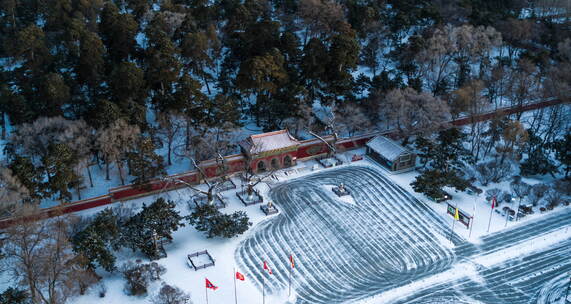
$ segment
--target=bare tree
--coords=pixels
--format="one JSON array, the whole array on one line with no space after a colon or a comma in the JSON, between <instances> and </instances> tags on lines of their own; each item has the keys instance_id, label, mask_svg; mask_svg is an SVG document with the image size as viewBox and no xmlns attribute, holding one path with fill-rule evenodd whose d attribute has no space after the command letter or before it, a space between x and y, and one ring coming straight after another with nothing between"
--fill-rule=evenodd
<instances>
[{"instance_id":1,"label":"bare tree","mask_svg":"<svg viewBox=\"0 0 571 304\"><path fill-rule=\"evenodd\" d=\"M88 275L82 263L81 257L74 254L69 239L74 219L70 216L61 216L49 219L41 218L38 208L30 205L25 205L15 213L16 222L5 230L7 240L3 249L7 257L6 261L9 261L7 265L11 278L21 286L26 287L31 298L35 303L54 304L65 303L66 299L84 290L89 283L95 280L93 275Z\"/></svg>"},{"instance_id":2,"label":"bare tree","mask_svg":"<svg viewBox=\"0 0 571 304\"><path fill-rule=\"evenodd\" d=\"M339 139L339 132L338 128L336 124L338 119L336 119L335 102L331 107L330 111L327 111L327 113L323 113L328 117L324 117L322 121L325 125L325 133L333 136L332 141L327 141L323 136L319 135L311 130L307 130L310 134L321 141L327 146L328 150L327 157L331 157L337 153L337 149L336 145Z\"/></svg>"},{"instance_id":3,"label":"bare tree","mask_svg":"<svg viewBox=\"0 0 571 304\"><path fill-rule=\"evenodd\" d=\"M478 161L482 145L482 135L485 123L476 120L477 115L483 113L489 103L489 101L483 93L484 85L483 81L479 80L475 80L469 82L464 86L454 92L453 112L457 114L461 112L467 112L471 120L470 133L471 153L474 157L476 163Z\"/></svg>"},{"instance_id":4,"label":"bare tree","mask_svg":"<svg viewBox=\"0 0 571 304\"><path fill-rule=\"evenodd\" d=\"M523 125L518 121L511 121L506 124L503 130L501 135L502 140L496 147L496 151L501 155L500 166L505 160L508 156L515 159L519 152L523 147L525 143L528 139L528 134Z\"/></svg>"},{"instance_id":5,"label":"bare tree","mask_svg":"<svg viewBox=\"0 0 571 304\"><path fill-rule=\"evenodd\" d=\"M41 259L43 245L45 240L48 236L47 225L43 222L39 220L37 207L30 205L26 205L16 211L13 216L19 219L4 231L6 239L3 251L8 258L10 262L6 265L9 271L11 278L21 286L26 287L31 299L38 299L37 285L42 273L41 268L36 266Z\"/></svg>"},{"instance_id":6,"label":"bare tree","mask_svg":"<svg viewBox=\"0 0 571 304\"><path fill-rule=\"evenodd\" d=\"M509 61L511 63L521 49L530 44L533 39L538 38L539 32L537 26L533 20L509 18L507 20L498 22L498 28L502 33L502 38L506 41L505 46L507 50Z\"/></svg>"},{"instance_id":7,"label":"bare tree","mask_svg":"<svg viewBox=\"0 0 571 304\"><path fill-rule=\"evenodd\" d=\"M521 59L516 68L511 74L507 92L513 107L514 105L519 107L525 104L533 101L538 98L541 91L539 70L533 63L525 59ZM522 112L518 112L515 119L520 120Z\"/></svg>"},{"instance_id":8,"label":"bare tree","mask_svg":"<svg viewBox=\"0 0 571 304\"><path fill-rule=\"evenodd\" d=\"M314 37L312 36L322 35L333 32L339 25L339 23L344 23L345 20L342 6L338 3L328 0L301 0L299 4L298 12L305 25L304 46L307 42L308 37Z\"/></svg>"},{"instance_id":9,"label":"bare tree","mask_svg":"<svg viewBox=\"0 0 571 304\"><path fill-rule=\"evenodd\" d=\"M21 125L12 135L8 150L12 155L27 155L36 163L40 163L48 158L50 150L50 145L59 144L64 144L72 150L77 157L77 162L74 169L78 172L83 168L87 168L91 183L91 174L89 168L89 160L91 157L91 147L93 131L83 120L68 120L61 117L41 117L32 123ZM74 186L79 193L81 180L76 180ZM46 171L47 178L50 179L50 174Z\"/></svg>"},{"instance_id":10,"label":"bare tree","mask_svg":"<svg viewBox=\"0 0 571 304\"><path fill-rule=\"evenodd\" d=\"M337 115L335 115L336 124L343 134L345 134L351 138L354 134L358 132L365 132L371 129L372 125L371 121L367 115L363 111L360 107L352 104L344 106L340 108Z\"/></svg>"},{"instance_id":11,"label":"bare tree","mask_svg":"<svg viewBox=\"0 0 571 304\"><path fill-rule=\"evenodd\" d=\"M189 128L188 135L188 144L182 144L176 147L175 153L178 157L187 158L193 166L193 160L199 163L206 160L215 158L219 155L227 155L235 151L237 146L234 141L236 137L234 134L236 130L234 125L227 123L223 124L222 126L210 127L202 125L194 128Z\"/></svg>"},{"instance_id":12,"label":"bare tree","mask_svg":"<svg viewBox=\"0 0 571 304\"><path fill-rule=\"evenodd\" d=\"M509 69L508 67L501 63L497 63L482 75L482 78L485 84L486 94L489 100L494 104L494 108L496 109L501 106L501 103L506 95L508 79Z\"/></svg>"},{"instance_id":13,"label":"bare tree","mask_svg":"<svg viewBox=\"0 0 571 304\"><path fill-rule=\"evenodd\" d=\"M180 133L184 125L183 121L179 119L179 116L171 112L164 113L160 112L161 113L157 113L157 120L159 125L157 129L157 133L165 139L167 147L167 159L168 165L172 165L172 151L175 140Z\"/></svg>"},{"instance_id":14,"label":"bare tree","mask_svg":"<svg viewBox=\"0 0 571 304\"><path fill-rule=\"evenodd\" d=\"M120 179L122 184L125 185L123 169L123 163L127 153L135 148L137 141L140 137L140 130L138 126L134 125L129 125L124 119L119 119L108 127L99 131L97 135L96 145L103 155L106 166L106 179L109 180L109 168L112 163L116 164Z\"/></svg>"},{"instance_id":15,"label":"bare tree","mask_svg":"<svg viewBox=\"0 0 571 304\"><path fill-rule=\"evenodd\" d=\"M479 67L484 67L490 56L490 50L494 47L501 45L501 35L491 27L474 27L470 25L464 25L457 27L449 25L442 28L436 29L430 38L428 39L426 47L417 54L416 60L423 75L426 80L428 88L436 95L440 95L445 92L447 87L453 83L451 76L455 73L456 77L454 81L455 85L460 85L468 78L470 70L470 63L480 63ZM477 73L482 75L482 70Z\"/></svg>"},{"instance_id":16,"label":"bare tree","mask_svg":"<svg viewBox=\"0 0 571 304\"><path fill-rule=\"evenodd\" d=\"M83 151L85 147L89 147L89 136L85 135L91 131L83 120L68 120L61 117L40 117L32 123L22 125L14 132L10 141L9 151L21 155L28 155L35 161L47 156L50 144L59 143L65 144L75 151Z\"/></svg>"},{"instance_id":17,"label":"bare tree","mask_svg":"<svg viewBox=\"0 0 571 304\"><path fill-rule=\"evenodd\" d=\"M315 116L312 113L312 107L304 103L302 103L296 110L296 115L283 120L280 126L281 128L288 129L295 138L299 137L300 131L308 129L312 129L316 122Z\"/></svg>"},{"instance_id":18,"label":"bare tree","mask_svg":"<svg viewBox=\"0 0 571 304\"><path fill-rule=\"evenodd\" d=\"M29 190L24 186L20 182L17 177L15 177L10 169L2 166L0 166L0 216L12 214L15 210L15 208L21 204L21 202L29 198Z\"/></svg>"},{"instance_id":19,"label":"bare tree","mask_svg":"<svg viewBox=\"0 0 571 304\"><path fill-rule=\"evenodd\" d=\"M379 110L385 118L391 122L391 123L401 135L406 137L421 132L429 132L438 129L450 117L449 108L442 100L426 92L420 93L409 87L403 89L396 89L391 91L386 95L384 104Z\"/></svg>"}]
</instances>

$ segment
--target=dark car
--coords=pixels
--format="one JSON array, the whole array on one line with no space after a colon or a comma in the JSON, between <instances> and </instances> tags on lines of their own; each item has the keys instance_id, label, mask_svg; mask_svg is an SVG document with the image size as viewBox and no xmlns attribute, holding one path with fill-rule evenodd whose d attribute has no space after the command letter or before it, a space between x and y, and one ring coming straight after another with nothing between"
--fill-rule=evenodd
<instances>
[{"instance_id":1,"label":"dark car","mask_svg":"<svg viewBox=\"0 0 571 304\"><path fill-rule=\"evenodd\" d=\"M440 203L445 201L450 200L454 197L453 196L445 191L441 191L437 197L435 198L434 199L435 202Z\"/></svg>"}]
</instances>

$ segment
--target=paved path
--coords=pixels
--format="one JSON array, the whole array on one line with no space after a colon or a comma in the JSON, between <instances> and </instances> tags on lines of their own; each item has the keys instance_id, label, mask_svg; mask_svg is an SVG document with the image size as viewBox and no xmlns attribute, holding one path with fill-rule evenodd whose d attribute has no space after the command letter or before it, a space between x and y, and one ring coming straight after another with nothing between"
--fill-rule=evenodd
<instances>
[{"instance_id":1,"label":"paved path","mask_svg":"<svg viewBox=\"0 0 571 304\"><path fill-rule=\"evenodd\" d=\"M455 234L451 234L448 225L432 209L402 189L381 173L369 167L351 166L322 172L280 184L273 188L270 195L282 213L256 226L248 238L241 243L236 252L236 259L242 268L248 270L261 289L262 275L264 275L268 293L288 289L288 257L291 252L297 258L294 286L298 295L296 304L341 303L372 297L413 282L421 281L450 270L455 266L528 240L532 237L557 230L563 225L571 225L571 214L565 213L486 237L477 246L466 242ZM465 277L450 282L446 281L411 293L394 301L400 303L544 303L543 297L558 297L562 284L556 277L571 267L571 241L567 240L551 251L541 252L495 268L477 268L481 281ZM326 187L344 182L351 191L355 202L340 200ZM261 264L264 259L273 267L274 275L262 273ZM456 246L450 246L449 235Z\"/></svg>"}]
</instances>

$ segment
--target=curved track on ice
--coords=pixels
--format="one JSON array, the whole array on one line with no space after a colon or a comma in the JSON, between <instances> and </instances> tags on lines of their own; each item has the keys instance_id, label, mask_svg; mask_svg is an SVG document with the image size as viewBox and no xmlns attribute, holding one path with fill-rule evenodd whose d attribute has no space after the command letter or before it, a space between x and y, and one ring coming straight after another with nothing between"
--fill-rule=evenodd
<instances>
[{"instance_id":1,"label":"curved track on ice","mask_svg":"<svg viewBox=\"0 0 571 304\"><path fill-rule=\"evenodd\" d=\"M236 259L243 269L247 269L260 288L263 274L261 264L264 259L273 267L274 275L265 277L267 293L287 289L289 265L288 257L291 252L297 258L294 287L298 296L296 304L340 303L367 298L413 281L446 271L454 264L474 256L492 253L540 234L552 231L571 221L571 214L565 214L484 238L478 247L466 242L451 232L445 222L424 203L416 199L381 173L368 167L353 166L325 171L280 184L273 188L270 195L281 211L279 215L256 226L248 238L241 243L236 252ZM564 269L571 270L570 250L571 240L549 252L538 253L517 265L503 265L497 269L483 269L480 274L488 285L465 278L417 291L398 303L542 303L543 298L554 299L560 292L560 284L554 277ZM352 204L339 199L325 185L338 185L341 181L346 185L357 204ZM457 247L453 250L444 245L450 237ZM554 287L545 286L549 279ZM552 271L544 271L551 266Z\"/></svg>"}]
</instances>

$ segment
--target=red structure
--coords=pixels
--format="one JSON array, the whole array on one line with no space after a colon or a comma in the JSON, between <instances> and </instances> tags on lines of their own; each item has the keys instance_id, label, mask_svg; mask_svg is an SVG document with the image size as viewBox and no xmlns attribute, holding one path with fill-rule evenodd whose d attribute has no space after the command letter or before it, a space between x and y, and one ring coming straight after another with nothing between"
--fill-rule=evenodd
<instances>
[{"instance_id":1,"label":"red structure","mask_svg":"<svg viewBox=\"0 0 571 304\"><path fill-rule=\"evenodd\" d=\"M252 172L261 173L270 170L274 170L294 166L296 163L300 142L296 139L286 130L282 130L272 132L254 135L239 143L246 158L249 168Z\"/></svg>"}]
</instances>

